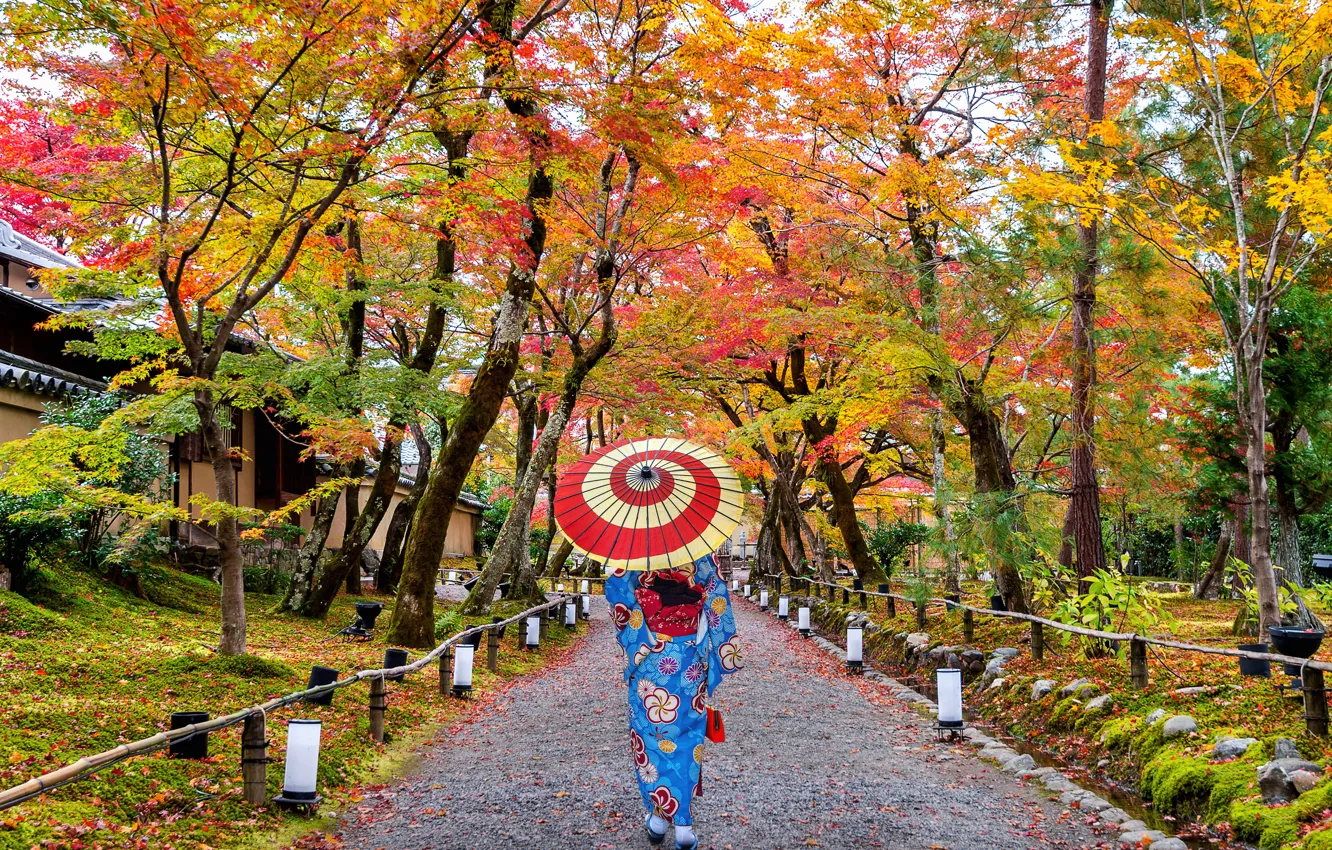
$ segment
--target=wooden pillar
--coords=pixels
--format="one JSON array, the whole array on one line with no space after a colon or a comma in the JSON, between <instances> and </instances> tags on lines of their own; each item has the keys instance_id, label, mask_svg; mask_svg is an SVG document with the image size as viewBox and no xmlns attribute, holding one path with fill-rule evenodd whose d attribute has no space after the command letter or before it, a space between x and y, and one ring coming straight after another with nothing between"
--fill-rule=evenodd
<instances>
[{"instance_id":1,"label":"wooden pillar","mask_svg":"<svg viewBox=\"0 0 1332 850\"><path fill-rule=\"evenodd\" d=\"M774 578L774 596L779 597L782 593L784 579L784 575L781 573L777 573Z\"/></svg>"},{"instance_id":2,"label":"wooden pillar","mask_svg":"<svg viewBox=\"0 0 1332 850\"><path fill-rule=\"evenodd\" d=\"M923 602L916 602L916 620L918 628L923 630L926 625L926 604Z\"/></svg>"},{"instance_id":3,"label":"wooden pillar","mask_svg":"<svg viewBox=\"0 0 1332 850\"><path fill-rule=\"evenodd\" d=\"M446 649L441 655L439 659L439 692L442 694L447 694L451 692L451 661L452 649Z\"/></svg>"},{"instance_id":4,"label":"wooden pillar","mask_svg":"<svg viewBox=\"0 0 1332 850\"><path fill-rule=\"evenodd\" d=\"M247 717L243 724L241 757L244 795L245 802L258 805L266 802L267 785L266 774L268 761L265 713L257 712Z\"/></svg>"},{"instance_id":5,"label":"wooden pillar","mask_svg":"<svg viewBox=\"0 0 1332 850\"><path fill-rule=\"evenodd\" d=\"M889 617L897 617L896 605L896 601L894 597L888 595L887 600L887 612Z\"/></svg>"},{"instance_id":6,"label":"wooden pillar","mask_svg":"<svg viewBox=\"0 0 1332 850\"><path fill-rule=\"evenodd\" d=\"M963 616L963 627L964 641L969 644L973 642L974 638L974 613L969 609L964 609Z\"/></svg>"},{"instance_id":7,"label":"wooden pillar","mask_svg":"<svg viewBox=\"0 0 1332 850\"><path fill-rule=\"evenodd\" d=\"M1031 654L1033 659L1038 661L1043 659L1044 647L1043 624L1038 622L1031 623Z\"/></svg>"},{"instance_id":8,"label":"wooden pillar","mask_svg":"<svg viewBox=\"0 0 1332 850\"><path fill-rule=\"evenodd\" d=\"M842 604L849 604L850 600L850 589L844 586L842 588Z\"/></svg>"},{"instance_id":9,"label":"wooden pillar","mask_svg":"<svg viewBox=\"0 0 1332 850\"><path fill-rule=\"evenodd\" d=\"M521 651L526 645L527 617L521 617L518 622L516 630L518 647Z\"/></svg>"},{"instance_id":10,"label":"wooden pillar","mask_svg":"<svg viewBox=\"0 0 1332 850\"><path fill-rule=\"evenodd\" d=\"M385 679L381 676L370 679L369 712L369 722L371 738L376 742L383 743L385 739L385 713L387 705L387 692ZM441 675L441 689L443 689L443 675Z\"/></svg>"},{"instance_id":11,"label":"wooden pillar","mask_svg":"<svg viewBox=\"0 0 1332 850\"><path fill-rule=\"evenodd\" d=\"M549 609L539 617L539 627L538 638L540 645L544 646L548 637L549 627Z\"/></svg>"},{"instance_id":12,"label":"wooden pillar","mask_svg":"<svg viewBox=\"0 0 1332 850\"><path fill-rule=\"evenodd\" d=\"M487 669L491 672L497 672L498 668L498 657L500 642L498 631L497 629L491 629L487 631Z\"/></svg>"},{"instance_id":13,"label":"wooden pillar","mask_svg":"<svg viewBox=\"0 0 1332 850\"><path fill-rule=\"evenodd\" d=\"M1131 684L1134 689L1145 690L1148 686L1149 679L1147 661L1147 644L1140 639L1134 638L1130 642L1130 664Z\"/></svg>"},{"instance_id":14,"label":"wooden pillar","mask_svg":"<svg viewBox=\"0 0 1332 850\"><path fill-rule=\"evenodd\" d=\"M1303 694L1306 722L1306 729L1310 734L1320 737L1327 737L1329 733L1329 713L1323 671L1306 667L1302 672Z\"/></svg>"}]
</instances>

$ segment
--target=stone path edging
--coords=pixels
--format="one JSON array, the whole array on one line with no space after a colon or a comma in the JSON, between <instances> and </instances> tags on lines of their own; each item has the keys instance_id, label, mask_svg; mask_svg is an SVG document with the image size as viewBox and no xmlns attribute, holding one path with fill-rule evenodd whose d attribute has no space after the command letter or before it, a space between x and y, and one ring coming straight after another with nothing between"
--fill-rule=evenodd
<instances>
[{"instance_id":1,"label":"stone path edging","mask_svg":"<svg viewBox=\"0 0 1332 850\"><path fill-rule=\"evenodd\" d=\"M1039 781L1049 792L1058 793L1063 804L1097 816L1103 821L1120 829L1119 844L1128 847L1144 847L1144 839L1151 839L1146 850L1189 850L1182 840L1148 828L1146 823L1136 819L1098 795L1084 789L1053 767L1037 767L1032 756L1018 753L1007 745L975 728L969 727L963 730L963 736L971 746L978 749L980 758L996 764L1005 772L1022 779ZM937 715L937 706L934 701L891 677L867 667L863 674L866 679L884 685L897 698L929 714ZM809 640L821 649L840 660L845 660L845 650L820 635L811 633ZM794 619L787 621L788 628L797 629Z\"/></svg>"}]
</instances>

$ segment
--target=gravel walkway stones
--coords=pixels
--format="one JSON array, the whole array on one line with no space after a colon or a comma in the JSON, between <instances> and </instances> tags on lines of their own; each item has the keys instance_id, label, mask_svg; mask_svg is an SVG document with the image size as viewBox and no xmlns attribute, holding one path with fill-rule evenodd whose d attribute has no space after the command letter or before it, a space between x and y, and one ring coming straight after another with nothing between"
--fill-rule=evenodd
<instances>
[{"instance_id":1,"label":"gravel walkway stones","mask_svg":"<svg viewBox=\"0 0 1332 850\"><path fill-rule=\"evenodd\" d=\"M745 644L745 671L728 678L718 693L726 719L727 743L709 746L704 765L704 798L696 804L696 826L703 848L891 848L895 850L954 850L1111 847L1113 837L1098 836L1085 821L1040 790L972 757L970 747L936 745L931 725L878 682L846 678L835 660L750 604L738 602L738 631ZM591 628L566 665L519 682L449 740L424 750L413 775L367 791L345 815L340 835L345 847L360 850L450 850L647 848L626 730L626 696L605 603L594 609Z\"/></svg>"}]
</instances>

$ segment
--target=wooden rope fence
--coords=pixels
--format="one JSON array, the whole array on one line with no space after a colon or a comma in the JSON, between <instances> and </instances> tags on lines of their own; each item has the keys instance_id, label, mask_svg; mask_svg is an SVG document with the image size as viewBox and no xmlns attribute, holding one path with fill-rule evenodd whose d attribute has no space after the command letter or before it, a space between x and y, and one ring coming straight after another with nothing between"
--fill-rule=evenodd
<instances>
[{"instance_id":1,"label":"wooden rope fence","mask_svg":"<svg viewBox=\"0 0 1332 850\"><path fill-rule=\"evenodd\" d=\"M1332 671L1332 663L1274 653L1206 646L1147 635L1103 631L1067 624L1030 614L973 607L958 600L933 598L921 602L903 595L849 588L845 585L801 577L789 577L793 588L802 584L807 594L814 588L826 588L828 601L840 590L843 604L849 604L851 593L858 594L860 610L868 610L869 597L887 599L890 614L895 614L892 602L899 601L915 605L918 626L924 628L926 606L945 606L947 610L962 610L965 640L972 641L973 615L980 614L1028 622L1032 625L1030 641L1032 657L1040 661L1044 655L1044 627L1099 640L1129 643L1130 682L1133 689L1142 690L1148 688L1147 646L1155 646L1203 654L1268 661L1300 667L1306 727L1311 734L1323 737L1329 736L1329 709L1323 674ZM766 576L766 584L780 596L786 575Z\"/></svg>"},{"instance_id":2,"label":"wooden rope fence","mask_svg":"<svg viewBox=\"0 0 1332 850\"><path fill-rule=\"evenodd\" d=\"M88 756L0 792L0 811L4 810L63 786L79 781L129 758L154 752L201 734L219 731L242 723L242 772L245 801L255 804L265 803L267 755L266 720L269 713L309 698L321 696L366 680L370 680L370 723L372 735L377 742L384 742L385 679L421 672L428 665L439 658L441 692L447 688L449 651L454 646L482 633L488 633L488 669L496 670L499 633L509 625L526 621L527 617L561 607L578 596L567 592L556 599L530 608L505 620L473 627L455 634L415 661L398 667L362 670L343 679L299 691L207 721L180 727ZM543 638L547 619L541 617Z\"/></svg>"}]
</instances>

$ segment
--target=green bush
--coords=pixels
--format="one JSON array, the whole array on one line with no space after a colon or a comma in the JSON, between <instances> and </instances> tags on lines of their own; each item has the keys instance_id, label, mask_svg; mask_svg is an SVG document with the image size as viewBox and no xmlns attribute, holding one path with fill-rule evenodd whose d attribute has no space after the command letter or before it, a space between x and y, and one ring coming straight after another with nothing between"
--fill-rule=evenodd
<instances>
[{"instance_id":1,"label":"green bush","mask_svg":"<svg viewBox=\"0 0 1332 850\"><path fill-rule=\"evenodd\" d=\"M291 580L290 575L278 568L262 566L253 566L243 569L244 585L247 592L270 595L284 594Z\"/></svg>"}]
</instances>

